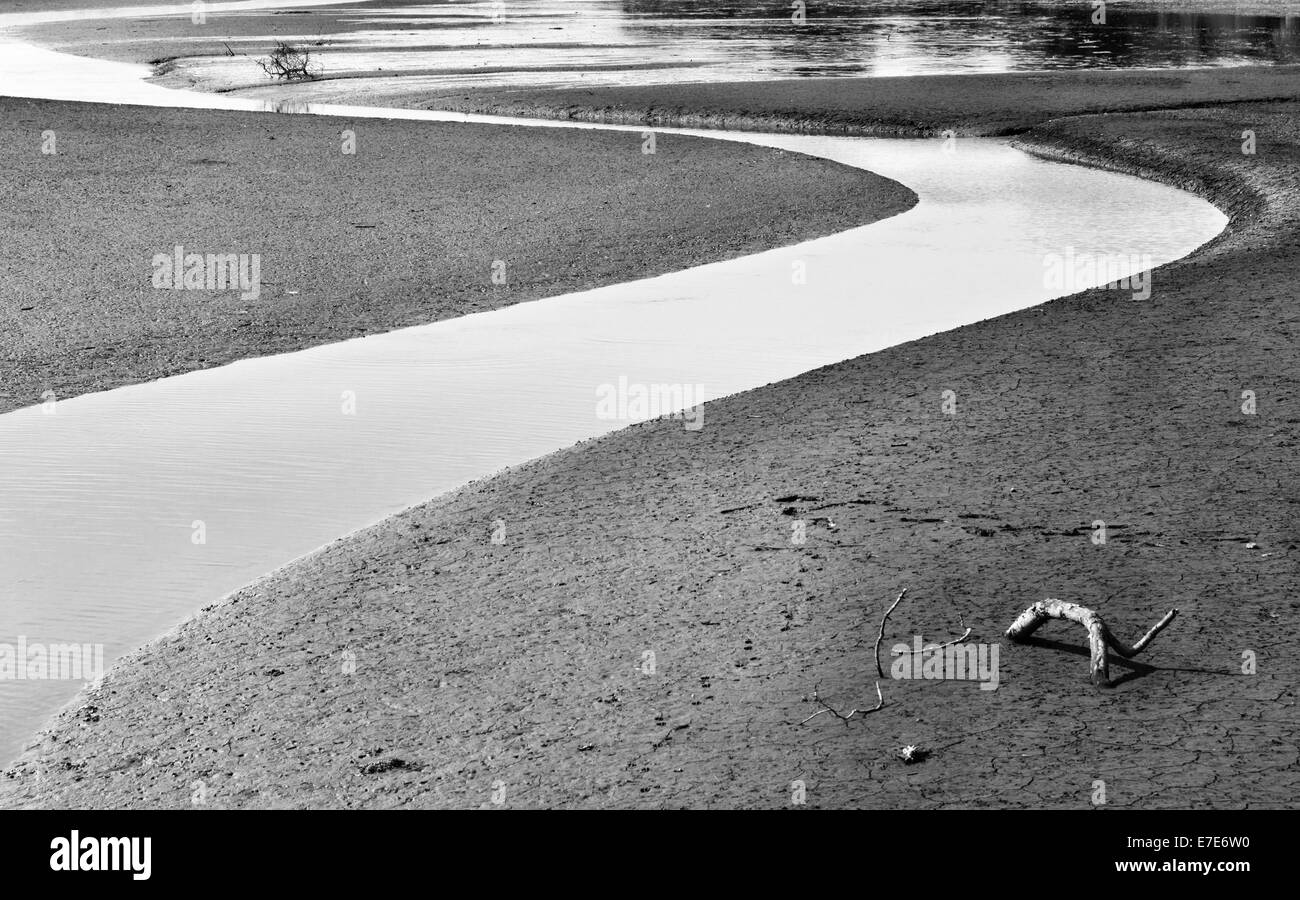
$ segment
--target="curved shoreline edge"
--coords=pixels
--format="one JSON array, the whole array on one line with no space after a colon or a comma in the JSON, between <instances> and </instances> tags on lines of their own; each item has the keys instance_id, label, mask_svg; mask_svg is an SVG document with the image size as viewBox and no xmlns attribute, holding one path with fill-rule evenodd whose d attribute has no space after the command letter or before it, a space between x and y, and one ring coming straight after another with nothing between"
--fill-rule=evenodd
<instances>
[{"instance_id":1,"label":"curved shoreline edge","mask_svg":"<svg viewBox=\"0 0 1300 900\"><path fill-rule=\"evenodd\" d=\"M292 86L293 95L309 102L359 102L473 113L582 121L649 127L681 127L884 137L937 137L949 130L959 136L1009 137L1059 117L1191 108L1205 105L1295 99L1300 64L1227 68L1021 71L1007 73L791 79L770 81L548 89L489 89L433 92L402 87L399 79L375 78L370 89L325 80ZM285 89L247 88L231 91L237 96L262 97Z\"/></svg>"},{"instance_id":2,"label":"curved shoreline edge","mask_svg":"<svg viewBox=\"0 0 1300 900\"><path fill-rule=\"evenodd\" d=\"M754 145L683 136L662 143L648 166L637 135L588 130L310 116L0 98L0 150L16 179L8 200L16 216L0 233L16 264L0 274L0 312L20 326L0 341L0 413L38 404L51 389L59 400L212 367L672 272L834 234L904 212L917 202L911 189L861 169ZM182 242L198 252L258 253L265 285L251 301L234 291L188 294L184 303L171 291L150 289L150 259ZM340 130L352 128L360 155L340 153ZM495 259L509 259L508 283L492 283ZM56 156L38 152L42 133L58 135ZM47 222L43 229L21 227L23 210ZM584 194L571 191L575 169L588 175ZM51 256L47 246L67 247L65 256Z\"/></svg>"},{"instance_id":3,"label":"curved shoreline edge","mask_svg":"<svg viewBox=\"0 0 1300 900\"><path fill-rule=\"evenodd\" d=\"M1165 184L1199 196L1215 205L1229 217L1229 222L1221 233L1195 251L1194 256L1202 256L1260 221L1277 198L1239 173L1207 170L1167 156L1157 157L1146 151L1089 140L1078 132L1066 135L1048 125L1022 132L1010 143L1025 152L1041 158L1115 172ZM1093 117L1078 117L1082 122Z\"/></svg>"},{"instance_id":4,"label":"curved shoreline edge","mask_svg":"<svg viewBox=\"0 0 1300 900\"><path fill-rule=\"evenodd\" d=\"M1107 291L1089 291L718 401L702 447L652 423L577 446L416 507L267 576L117 666L95 701L97 722L69 707L0 785L4 805L188 805L192 780L211 778L218 806L485 806L491 782L504 775L520 805L784 805L792 778L808 779L812 805L1085 806L1093 776L1108 776L1118 806L1294 805L1296 750L1287 744L1298 641L1260 618L1271 610L1294 620L1297 575L1285 424L1295 422L1297 149L1295 102L1057 120L1024 133L1022 148L1188 187L1230 213L1229 230L1191 256L1156 271L1158 291L1148 308L1121 307ZM1109 594L1122 624L1143 621L1173 595L1188 596L1189 629L1164 636L1161 656L1109 696L1082 691L1071 654L1019 651L1003 656L1004 687L986 698L969 685L891 682L895 708L872 717L870 729L803 729L812 691L856 703L868 668L860 624L903 585L921 599L894 624L905 633L946 634L958 612L983 641L995 641L1005 612L1046 591L1082 600ZM963 744L912 772L889 763L891 745L943 743L957 735ZM1099 716L1148 749L1136 773L1124 746L1096 742L1087 720ZM1120 510L1110 550L1088 550L1089 521L1107 506ZM1232 658L1256 645L1283 667L1235 678ZM1233 159L1231 135L1251 123L1260 128L1260 158ZM337 671L341 629L365 627L351 675ZM964 423L939 413L938 392L950 388L975 410ZM498 516L519 525L519 544L490 545L484 526ZM793 516L812 520L806 547L779 546ZM647 648L659 648L665 677L648 681L636 675ZM1239 392L1255 384L1259 418L1241 418ZM1047 777L1050 769L1077 773L1079 785ZM1209 644L1219 671L1197 670ZM1251 758L1227 750L1249 739ZM160 682L178 693L152 701ZM322 694L304 708L289 697ZM313 772L296 764L309 747ZM898 709L922 709L918 725Z\"/></svg>"}]
</instances>

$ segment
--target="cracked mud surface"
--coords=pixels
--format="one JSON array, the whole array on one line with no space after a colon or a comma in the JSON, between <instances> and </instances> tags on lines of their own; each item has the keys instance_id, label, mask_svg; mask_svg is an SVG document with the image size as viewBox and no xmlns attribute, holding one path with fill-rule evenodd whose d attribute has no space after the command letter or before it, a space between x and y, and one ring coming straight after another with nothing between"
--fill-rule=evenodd
<instances>
[{"instance_id":1,"label":"cracked mud surface","mask_svg":"<svg viewBox=\"0 0 1300 900\"><path fill-rule=\"evenodd\" d=\"M403 513L265 578L123 662L100 690L67 709L0 784L2 805L188 807L201 781L208 806L453 807L519 806L787 807L800 780L810 807L1092 807L1100 779L1108 808L1294 806L1300 785L1296 743L1300 600L1300 499L1294 477L1299 419L1300 103L1271 103L1054 121L1022 139L1040 152L1090 160L1197 188L1234 216L1229 231L1188 259L1156 270L1150 301L1098 289L864 357L708 405L706 428L693 433L674 420L647 423L545 458ZM881 615L903 586L909 593L889 619L881 656L896 642L952 640L968 625L976 642L1000 643L1000 687L986 692L970 681L881 681L885 708L846 724L814 713L813 690L838 710L875 704L873 648ZM1029 603L1052 595L1093 606L1128 641L1176 606L1181 616L1135 661L1114 661L1115 688L1089 685L1086 636L1076 625L1049 623L1032 644L1010 645L1001 633ZM925 761L906 766L895 753L909 743L932 750ZM1242 128L1258 131L1258 155L1240 154ZM1246 650L1258 655L1258 674L1241 673ZM1245 389L1258 395L1255 415L1240 409ZM956 415L943 413L942 391L956 392ZM1096 519L1107 523L1106 544L1091 540ZM496 519L507 523L503 545L490 540ZM791 542L796 521L807 522L804 544Z\"/></svg>"},{"instance_id":2,"label":"cracked mud surface","mask_svg":"<svg viewBox=\"0 0 1300 900\"><path fill-rule=\"evenodd\" d=\"M912 191L869 172L786 152L728 142L661 136L654 154L642 154L639 134L373 120L0 99L0 155L12 175L0 214L0 317L8 324L0 338L0 412L40 403L47 389L64 398L181 373L658 274L821 236L901 212L916 203ZM171 254L178 243L188 252L260 254L263 288L258 298L242 299L239 292L158 290L152 284L154 254ZM342 130L356 133L356 154L342 153ZM506 285L491 282L495 260L505 262ZM55 156L40 152L46 132L56 135Z\"/></svg>"}]
</instances>

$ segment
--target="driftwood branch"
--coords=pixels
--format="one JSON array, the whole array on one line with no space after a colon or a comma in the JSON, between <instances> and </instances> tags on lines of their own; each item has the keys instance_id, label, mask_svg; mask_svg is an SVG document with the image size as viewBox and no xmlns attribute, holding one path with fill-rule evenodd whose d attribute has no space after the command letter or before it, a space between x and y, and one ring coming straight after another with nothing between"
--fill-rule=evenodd
<instances>
[{"instance_id":1,"label":"driftwood branch","mask_svg":"<svg viewBox=\"0 0 1300 900\"><path fill-rule=\"evenodd\" d=\"M935 649L935 651L941 650L947 647L962 643L963 643L970 637L973 632L972 627L966 627L964 632L961 636L957 638L939 645Z\"/></svg>"},{"instance_id":2,"label":"driftwood branch","mask_svg":"<svg viewBox=\"0 0 1300 900\"><path fill-rule=\"evenodd\" d=\"M1102 686L1110 685L1108 648L1125 658L1130 658L1141 652L1177 615L1177 609L1172 609L1138 641L1130 646L1116 639L1101 616L1093 610L1072 602L1050 598L1033 604L1015 620L1006 632L1006 637L1018 643L1028 637L1048 620L1054 618L1076 622L1084 626L1089 634L1091 654L1090 673L1094 684Z\"/></svg>"},{"instance_id":3,"label":"driftwood branch","mask_svg":"<svg viewBox=\"0 0 1300 900\"><path fill-rule=\"evenodd\" d=\"M885 626L889 617L907 592L908 588L904 588L890 607L885 612L880 623L874 650L878 677L885 677L880 660L879 651L880 645L884 638ZM966 627L963 634L957 638L937 646L935 650L941 650L946 647L965 642L973 632L972 628Z\"/></svg>"},{"instance_id":4,"label":"driftwood branch","mask_svg":"<svg viewBox=\"0 0 1300 900\"><path fill-rule=\"evenodd\" d=\"M907 592L907 588L904 588L899 594L894 602L885 613L881 621L874 649L877 671L880 678L885 677L881 666L879 654L879 648L884 636L885 625L890 615L897 606Z\"/></svg>"},{"instance_id":5,"label":"driftwood branch","mask_svg":"<svg viewBox=\"0 0 1300 900\"><path fill-rule=\"evenodd\" d=\"M878 681L876 687L878 699L877 705L873 708L860 710L856 708L845 714L840 713L821 700L819 693L819 685L815 686L813 700L823 708L808 717L799 724L802 725L821 714L828 712L843 722L847 727L849 719L856 715L866 715L879 710L884 706L883 696Z\"/></svg>"},{"instance_id":6,"label":"driftwood branch","mask_svg":"<svg viewBox=\"0 0 1300 900\"><path fill-rule=\"evenodd\" d=\"M819 696L820 685L815 685L813 699L821 708L798 724L802 725L818 716L828 712L843 722L847 727L849 719L856 715L864 716L882 709L885 704L879 681L875 685L877 693L877 705L869 709L853 709L846 714L842 714L825 703ZM904 588L883 615L880 624L874 650L878 675L883 679L884 675L880 662L879 649L884 637L885 626L890 615L899 604L907 592L907 588ZM964 642L972 633L972 629L967 627L961 636L942 645L944 647ZM918 761L924 756L917 756ZM914 761L909 758L908 762Z\"/></svg>"}]
</instances>

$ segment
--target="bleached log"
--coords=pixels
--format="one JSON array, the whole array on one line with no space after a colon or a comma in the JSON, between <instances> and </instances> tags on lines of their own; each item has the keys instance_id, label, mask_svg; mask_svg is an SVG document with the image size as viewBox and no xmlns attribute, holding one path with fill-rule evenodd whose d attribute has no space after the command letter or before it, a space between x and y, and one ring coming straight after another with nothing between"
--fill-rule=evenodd
<instances>
[{"instance_id":1,"label":"bleached log","mask_svg":"<svg viewBox=\"0 0 1300 900\"><path fill-rule=\"evenodd\" d=\"M1072 602L1049 598L1033 604L1015 620L1006 632L1006 637L1015 642L1023 641L1051 618L1063 619L1083 625L1089 634L1091 654L1090 671L1093 683L1102 686L1110 685L1108 647L1124 658L1130 658L1141 652L1177 615L1177 609L1172 609L1136 643L1130 646L1116 639L1101 616L1093 610Z\"/></svg>"}]
</instances>

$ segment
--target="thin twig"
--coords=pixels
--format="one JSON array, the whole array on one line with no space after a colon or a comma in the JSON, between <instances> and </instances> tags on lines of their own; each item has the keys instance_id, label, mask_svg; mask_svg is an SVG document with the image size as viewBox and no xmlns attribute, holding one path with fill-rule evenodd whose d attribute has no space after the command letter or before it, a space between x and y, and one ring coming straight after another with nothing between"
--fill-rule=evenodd
<instances>
[{"instance_id":1,"label":"thin twig","mask_svg":"<svg viewBox=\"0 0 1300 900\"><path fill-rule=\"evenodd\" d=\"M970 637L973 631L972 627L967 627L964 633L958 638L937 646L935 650L941 650L945 647L965 642Z\"/></svg>"},{"instance_id":2,"label":"thin twig","mask_svg":"<svg viewBox=\"0 0 1300 900\"><path fill-rule=\"evenodd\" d=\"M819 692L819 683L814 690L814 701L823 707L802 721L801 726L822 713L829 712L844 723L847 727L849 719L858 714L866 715L879 710L884 706L883 696L878 682L876 682L878 701L876 706L870 709L860 709L855 708L846 714L841 714L820 699Z\"/></svg>"},{"instance_id":3,"label":"thin twig","mask_svg":"<svg viewBox=\"0 0 1300 900\"><path fill-rule=\"evenodd\" d=\"M879 648L884 636L885 625L890 615L902 599L908 588L904 588L899 594L894 602L885 613L881 621L874 650L876 666L879 677L883 678L884 674L880 663L879 654Z\"/></svg>"}]
</instances>

